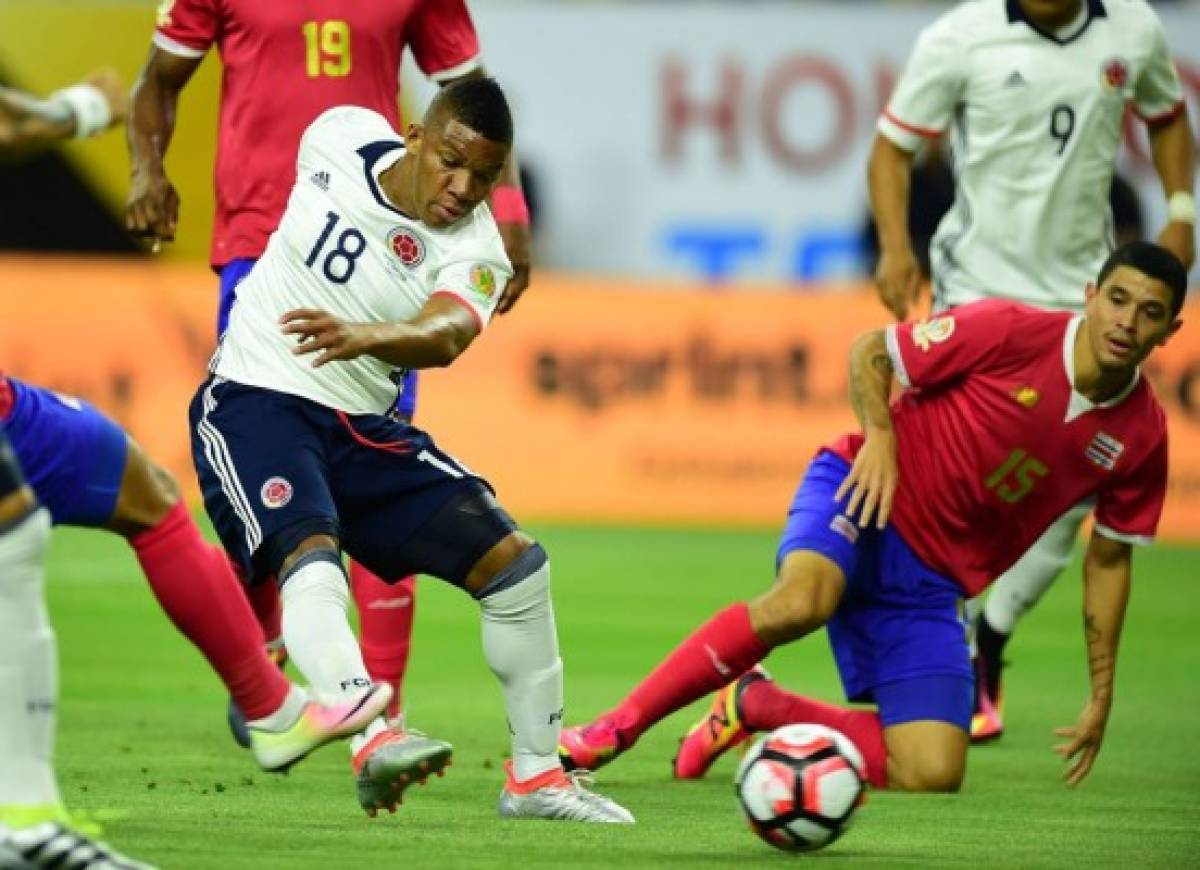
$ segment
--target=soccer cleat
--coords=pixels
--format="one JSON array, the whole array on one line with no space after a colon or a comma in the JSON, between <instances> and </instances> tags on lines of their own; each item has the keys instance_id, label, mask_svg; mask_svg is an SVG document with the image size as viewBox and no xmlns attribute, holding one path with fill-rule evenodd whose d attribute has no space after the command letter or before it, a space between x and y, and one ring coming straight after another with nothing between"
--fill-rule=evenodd
<instances>
[{"instance_id":1,"label":"soccer cleat","mask_svg":"<svg viewBox=\"0 0 1200 870\"><path fill-rule=\"evenodd\" d=\"M369 816L374 817L381 808L394 813L397 805L402 803L404 791L414 782L423 785L431 774L444 775L445 768L452 764L452 745L413 731L403 732L387 729L374 737L356 753L352 761L352 767L356 776L356 789L358 801Z\"/></svg>"},{"instance_id":2,"label":"soccer cleat","mask_svg":"<svg viewBox=\"0 0 1200 870\"><path fill-rule=\"evenodd\" d=\"M511 762L506 762L507 781L501 793L498 809L501 818L522 819L539 819L618 824L631 824L636 821L629 811L612 800L586 788L586 774L578 771L566 772L561 769L553 770L522 783L514 780Z\"/></svg>"},{"instance_id":3,"label":"soccer cleat","mask_svg":"<svg viewBox=\"0 0 1200 870\"><path fill-rule=\"evenodd\" d=\"M753 733L742 724L740 712L741 697L748 686L770 678L764 669L756 666L718 691L715 695L709 710L702 719L693 726L681 740L679 750L672 761L673 775L678 779L701 779L720 755L748 739Z\"/></svg>"},{"instance_id":4,"label":"soccer cleat","mask_svg":"<svg viewBox=\"0 0 1200 870\"><path fill-rule=\"evenodd\" d=\"M1004 732L1003 715L1003 686L1000 677L1002 663L997 662L995 666L995 679L989 679L988 665L982 656L977 656L974 662L975 668L975 708L970 725L970 738L972 743L983 743L998 739Z\"/></svg>"},{"instance_id":5,"label":"soccer cleat","mask_svg":"<svg viewBox=\"0 0 1200 870\"><path fill-rule=\"evenodd\" d=\"M391 687L386 684L373 684L348 702L335 705L326 705L310 700L296 721L288 728L278 731L271 731L252 724L248 725L252 753L260 767L267 772L283 772L316 749L330 742L359 732L384 711L392 695Z\"/></svg>"},{"instance_id":6,"label":"soccer cleat","mask_svg":"<svg viewBox=\"0 0 1200 870\"><path fill-rule=\"evenodd\" d=\"M40 870L45 867L60 870L155 870L151 865L135 861L116 852L104 843L57 823L50 822L28 828L0 831L0 866L6 870Z\"/></svg>"},{"instance_id":7,"label":"soccer cleat","mask_svg":"<svg viewBox=\"0 0 1200 870\"><path fill-rule=\"evenodd\" d=\"M619 734L614 723L606 718L601 718L590 724L566 728L561 731L559 740L558 753L564 768L569 771L578 770L595 770L611 762L623 751Z\"/></svg>"},{"instance_id":8,"label":"soccer cleat","mask_svg":"<svg viewBox=\"0 0 1200 870\"><path fill-rule=\"evenodd\" d=\"M250 735L246 718L232 697L228 701L227 714L227 722L234 741L243 748L247 749L251 748ZM283 645L273 646L268 645L266 652L268 657L283 671L288 659L287 650Z\"/></svg>"}]
</instances>

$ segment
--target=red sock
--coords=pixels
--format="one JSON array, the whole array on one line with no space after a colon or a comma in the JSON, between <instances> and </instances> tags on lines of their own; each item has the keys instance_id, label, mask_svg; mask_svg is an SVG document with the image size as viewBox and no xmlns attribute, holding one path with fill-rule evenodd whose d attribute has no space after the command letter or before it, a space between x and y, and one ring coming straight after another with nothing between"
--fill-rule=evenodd
<instances>
[{"instance_id":1,"label":"red sock","mask_svg":"<svg viewBox=\"0 0 1200 870\"><path fill-rule=\"evenodd\" d=\"M746 604L736 604L720 612L686 639L605 718L613 719L625 747L631 746L645 730L669 714L725 685L763 658L770 650L753 632Z\"/></svg>"},{"instance_id":2,"label":"red sock","mask_svg":"<svg viewBox=\"0 0 1200 870\"><path fill-rule=\"evenodd\" d=\"M887 788L887 756L880 719L877 712L851 709L818 701L788 692L769 680L758 680L747 685L741 696L739 710L743 723L748 729L756 731L770 731L789 724L804 723L820 724L845 734L859 749L866 764L868 781L877 788Z\"/></svg>"},{"instance_id":3,"label":"red sock","mask_svg":"<svg viewBox=\"0 0 1200 870\"><path fill-rule=\"evenodd\" d=\"M282 636L282 610L278 587L273 577L263 582L244 587L245 592L258 623L262 630L264 642L268 644L280 643Z\"/></svg>"},{"instance_id":4,"label":"red sock","mask_svg":"<svg viewBox=\"0 0 1200 870\"><path fill-rule=\"evenodd\" d=\"M129 539L159 604L179 630L198 647L216 671L247 718L257 720L280 708L291 686L265 654L262 638L253 614L223 552L205 542L183 503L177 503L156 527Z\"/></svg>"},{"instance_id":5,"label":"red sock","mask_svg":"<svg viewBox=\"0 0 1200 870\"><path fill-rule=\"evenodd\" d=\"M373 681L390 683L395 691L387 711L390 717L396 716L401 708L401 691L409 654L413 621L415 613L415 577L407 577L390 585L353 560L350 567L350 581L360 620L360 644L368 673Z\"/></svg>"}]
</instances>

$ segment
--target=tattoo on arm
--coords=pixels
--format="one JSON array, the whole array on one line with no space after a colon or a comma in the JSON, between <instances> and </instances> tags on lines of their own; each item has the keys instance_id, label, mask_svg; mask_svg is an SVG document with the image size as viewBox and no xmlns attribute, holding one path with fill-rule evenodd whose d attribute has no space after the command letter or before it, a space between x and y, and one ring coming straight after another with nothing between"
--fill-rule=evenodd
<instances>
[{"instance_id":1,"label":"tattoo on arm","mask_svg":"<svg viewBox=\"0 0 1200 870\"><path fill-rule=\"evenodd\" d=\"M880 331L857 341L850 357L850 398L852 407L863 428L892 429L892 422L888 400L890 396L894 368Z\"/></svg>"},{"instance_id":2,"label":"tattoo on arm","mask_svg":"<svg viewBox=\"0 0 1200 870\"><path fill-rule=\"evenodd\" d=\"M1094 614L1087 612L1084 619L1084 625L1093 695L1101 697L1111 697L1115 673L1115 657L1111 651L1111 644L1105 639Z\"/></svg>"}]
</instances>

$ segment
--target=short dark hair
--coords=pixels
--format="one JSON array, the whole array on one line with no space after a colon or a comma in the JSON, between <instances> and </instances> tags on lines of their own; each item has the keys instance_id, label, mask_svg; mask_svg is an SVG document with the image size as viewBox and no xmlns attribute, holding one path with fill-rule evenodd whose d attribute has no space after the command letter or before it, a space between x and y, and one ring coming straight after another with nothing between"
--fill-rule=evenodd
<instances>
[{"instance_id":1,"label":"short dark hair","mask_svg":"<svg viewBox=\"0 0 1200 870\"><path fill-rule=\"evenodd\" d=\"M1172 319L1180 314L1187 292L1187 271L1182 262L1173 252L1155 243L1144 241L1134 241L1121 246L1112 252L1102 266L1097 278L1097 286L1101 286L1115 269L1122 266L1128 266L1167 285L1172 293L1171 311Z\"/></svg>"},{"instance_id":2,"label":"short dark hair","mask_svg":"<svg viewBox=\"0 0 1200 870\"><path fill-rule=\"evenodd\" d=\"M441 88L430 105L427 117L442 112L478 133L486 139L511 147L513 140L513 120L509 105L503 91L493 77L471 77L457 80Z\"/></svg>"}]
</instances>

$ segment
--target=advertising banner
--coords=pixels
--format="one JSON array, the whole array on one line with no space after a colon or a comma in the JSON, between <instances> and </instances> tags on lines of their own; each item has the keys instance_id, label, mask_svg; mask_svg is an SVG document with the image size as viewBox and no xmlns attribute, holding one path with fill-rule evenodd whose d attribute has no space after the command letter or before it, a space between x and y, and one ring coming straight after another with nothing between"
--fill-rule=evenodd
<instances>
[{"instance_id":1,"label":"advertising banner","mask_svg":"<svg viewBox=\"0 0 1200 870\"><path fill-rule=\"evenodd\" d=\"M504 503L522 520L760 526L780 525L798 479L816 449L856 424L847 402L847 349L855 334L888 320L867 288L798 295L756 286L754 292L718 294L695 287L641 284L545 274L513 313L502 317L450 368L423 374L417 420L441 445L494 483ZM123 424L195 494L188 448L186 409L212 351L215 278L203 268L17 258L0 260L0 286L6 287L6 312L0 324L0 367L12 374L93 401ZM1169 414L1172 482L1161 535L1200 541L1200 344L1193 333L1200 320L1200 301L1184 310L1185 330L1156 355L1149 374Z\"/></svg>"}]
</instances>

